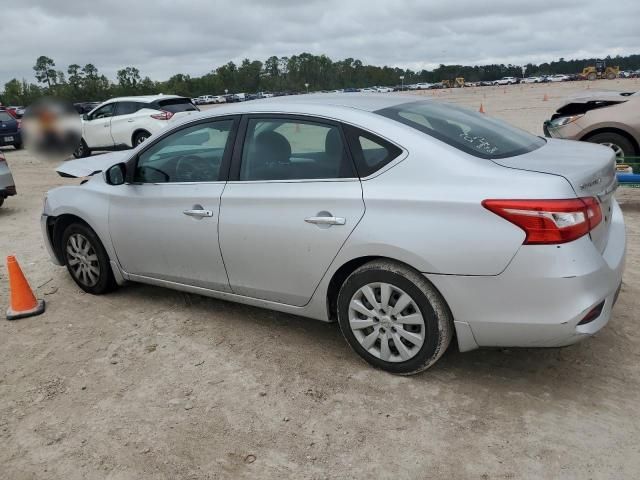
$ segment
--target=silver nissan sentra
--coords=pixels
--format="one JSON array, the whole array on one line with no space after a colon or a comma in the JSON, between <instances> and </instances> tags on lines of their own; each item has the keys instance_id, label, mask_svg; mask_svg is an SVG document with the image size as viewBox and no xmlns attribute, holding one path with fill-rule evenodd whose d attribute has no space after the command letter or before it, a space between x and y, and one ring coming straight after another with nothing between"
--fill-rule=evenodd
<instances>
[{"instance_id":1,"label":"silver nissan sentra","mask_svg":"<svg viewBox=\"0 0 640 480\"><path fill-rule=\"evenodd\" d=\"M481 347L546 347L567 345L594 334L608 322L621 283L625 253L625 229L621 211L613 196L616 186L614 152L603 146L537 137L477 113L454 106L398 95L318 94L235 104L203 112L166 128L135 149L65 163L57 170L62 176L89 177L81 185L59 187L48 192L41 219L45 242L55 264L66 266L73 279L85 291L99 295L132 280L328 321L337 320L349 345L370 364L397 374L413 374L434 365L455 336L461 352Z\"/></svg>"}]
</instances>

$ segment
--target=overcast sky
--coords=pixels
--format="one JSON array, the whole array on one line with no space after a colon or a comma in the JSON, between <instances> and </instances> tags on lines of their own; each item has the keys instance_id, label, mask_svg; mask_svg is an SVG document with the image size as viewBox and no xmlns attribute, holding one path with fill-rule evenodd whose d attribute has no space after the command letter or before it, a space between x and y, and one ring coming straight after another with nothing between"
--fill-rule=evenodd
<instances>
[{"instance_id":1,"label":"overcast sky","mask_svg":"<svg viewBox=\"0 0 640 480\"><path fill-rule=\"evenodd\" d=\"M0 0L3 37L0 59L0 86L13 77L34 81L32 67L40 54L53 58L58 69L66 71L67 65L92 63L112 80L122 66L135 66L154 80L164 80L176 73L202 75L231 60L238 62L245 58L264 60L272 55L288 56L305 51L316 54L326 53L331 59L358 58L366 63L414 68L431 68L439 64L536 63L557 59L640 53L640 0L332 0L96 0Z\"/></svg>"}]
</instances>

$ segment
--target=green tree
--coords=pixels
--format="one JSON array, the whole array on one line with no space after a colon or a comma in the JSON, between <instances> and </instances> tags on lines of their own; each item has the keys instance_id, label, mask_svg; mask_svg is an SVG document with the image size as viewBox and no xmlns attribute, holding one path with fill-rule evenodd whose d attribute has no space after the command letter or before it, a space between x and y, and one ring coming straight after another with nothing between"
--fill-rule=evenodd
<instances>
[{"instance_id":1,"label":"green tree","mask_svg":"<svg viewBox=\"0 0 640 480\"><path fill-rule=\"evenodd\" d=\"M49 89L56 84L57 78L57 73L55 69L55 65L54 61L50 58L45 56L41 56L36 60L36 64L33 68L35 72L35 76L38 82L46 84Z\"/></svg>"}]
</instances>

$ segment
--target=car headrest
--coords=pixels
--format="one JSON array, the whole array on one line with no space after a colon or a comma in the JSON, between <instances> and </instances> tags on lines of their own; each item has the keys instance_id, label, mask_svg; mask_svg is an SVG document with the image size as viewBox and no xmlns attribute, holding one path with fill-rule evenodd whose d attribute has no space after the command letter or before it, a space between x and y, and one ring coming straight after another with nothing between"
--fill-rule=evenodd
<instances>
[{"instance_id":1,"label":"car headrest","mask_svg":"<svg viewBox=\"0 0 640 480\"><path fill-rule=\"evenodd\" d=\"M344 148L341 136L339 130L335 128L329 130L326 136L325 143L325 151L328 157L341 159L344 151Z\"/></svg>"},{"instance_id":2,"label":"car headrest","mask_svg":"<svg viewBox=\"0 0 640 480\"><path fill-rule=\"evenodd\" d=\"M261 133L256 137L255 144L255 152L261 156L260 163L290 163L290 159L292 151L290 143L282 134L272 131L266 131Z\"/></svg>"}]
</instances>

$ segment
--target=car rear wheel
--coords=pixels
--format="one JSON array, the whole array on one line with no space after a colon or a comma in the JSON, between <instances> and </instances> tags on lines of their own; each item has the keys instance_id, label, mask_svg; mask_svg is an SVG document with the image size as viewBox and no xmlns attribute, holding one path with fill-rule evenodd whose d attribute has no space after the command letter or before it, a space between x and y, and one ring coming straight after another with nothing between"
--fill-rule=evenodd
<instances>
[{"instance_id":1,"label":"car rear wheel","mask_svg":"<svg viewBox=\"0 0 640 480\"><path fill-rule=\"evenodd\" d=\"M592 136L587 139L588 142L595 143L610 147L615 152L616 160L620 162L624 160L625 157L634 156L636 152L633 144L627 137L613 132L604 132Z\"/></svg>"},{"instance_id":2,"label":"car rear wheel","mask_svg":"<svg viewBox=\"0 0 640 480\"><path fill-rule=\"evenodd\" d=\"M3 204L5 199L2 197L0 197L0 208Z\"/></svg>"},{"instance_id":3,"label":"car rear wheel","mask_svg":"<svg viewBox=\"0 0 640 480\"><path fill-rule=\"evenodd\" d=\"M139 132L134 135L133 142L133 146L136 147L141 144L145 142L150 136L151 135L147 132Z\"/></svg>"},{"instance_id":4,"label":"car rear wheel","mask_svg":"<svg viewBox=\"0 0 640 480\"><path fill-rule=\"evenodd\" d=\"M94 294L103 294L115 288L116 284L111 268L108 256L102 244L95 233L87 226L81 223L75 223L68 226L62 235L62 243L65 261L68 270L73 279L82 290Z\"/></svg>"},{"instance_id":5,"label":"car rear wheel","mask_svg":"<svg viewBox=\"0 0 640 480\"><path fill-rule=\"evenodd\" d=\"M19 142L14 144L14 148L17 150L19 150L23 148L23 143L21 142Z\"/></svg>"},{"instance_id":6,"label":"car rear wheel","mask_svg":"<svg viewBox=\"0 0 640 480\"><path fill-rule=\"evenodd\" d=\"M343 284L338 295L338 320L343 335L352 348L365 360L372 365L395 374L407 375L417 373L430 367L442 356L451 341L453 330L452 316L442 296L421 274L400 264L390 261L381 260L367 263L352 273Z\"/></svg>"},{"instance_id":7,"label":"car rear wheel","mask_svg":"<svg viewBox=\"0 0 640 480\"><path fill-rule=\"evenodd\" d=\"M80 143L76 149L73 153L74 158L83 158L87 157L91 155L91 151L88 147L84 139L81 139Z\"/></svg>"}]
</instances>

